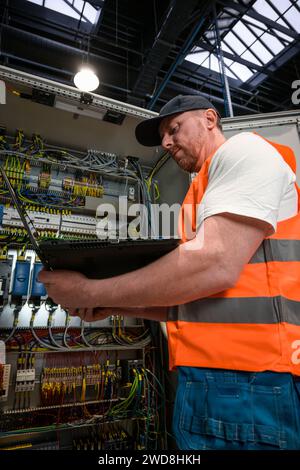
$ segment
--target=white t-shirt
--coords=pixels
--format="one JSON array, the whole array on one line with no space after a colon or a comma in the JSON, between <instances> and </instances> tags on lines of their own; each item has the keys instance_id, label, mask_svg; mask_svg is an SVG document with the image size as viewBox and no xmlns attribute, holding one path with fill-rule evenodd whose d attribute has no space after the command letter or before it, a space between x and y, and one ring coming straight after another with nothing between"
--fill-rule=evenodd
<instances>
[{"instance_id":1,"label":"white t-shirt","mask_svg":"<svg viewBox=\"0 0 300 470\"><path fill-rule=\"evenodd\" d=\"M197 223L198 229L205 218L210 216L226 212L234 214L256 218L268 222L276 230L277 222L294 216L297 212L298 195L295 186L296 177L293 171L274 147L259 136L249 132L242 132L230 138L218 148L209 167L208 185L197 214Z\"/></svg>"}]
</instances>

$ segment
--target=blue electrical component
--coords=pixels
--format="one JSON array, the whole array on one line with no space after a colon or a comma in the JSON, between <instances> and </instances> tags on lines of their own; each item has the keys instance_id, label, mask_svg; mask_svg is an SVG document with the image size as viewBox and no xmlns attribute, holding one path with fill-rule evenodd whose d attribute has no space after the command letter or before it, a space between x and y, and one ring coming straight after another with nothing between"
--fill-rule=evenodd
<instances>
[{"instance_id":1,"label":"blue electrical component","mask_svg":"<svg viewBox=\"0 0 300 470\"><path fill-rule=\"evenodd\" d=\"M47 292L43 283L39 282L37 279L39 273L43 267L42 263L36 263L34 264L32 282L31 297L39 297L46 296Z\"/></svg>"},{"instance_id":2,"label":"blue electrical component","mask_svg":"<svg viewBox=\"0 0 300 470\"><path fill-rule=\"evenodd\" d=\"M28 261L17 261L14 273L14 277L12 291L12 296L14 297L18 297L27 296L29 280L30 270L30 262Z\"/></svg>"},{"instance_id":3,"label":"blue electrical component","mask_svg":"<svg viewBox=\"0 0 300 470\"><path fill-rule=\"evenodd\" d=\"M0 205L0 225L2 226L3 217L4 211L4 206L2 205Z\"/></svg>"}]
</instances>

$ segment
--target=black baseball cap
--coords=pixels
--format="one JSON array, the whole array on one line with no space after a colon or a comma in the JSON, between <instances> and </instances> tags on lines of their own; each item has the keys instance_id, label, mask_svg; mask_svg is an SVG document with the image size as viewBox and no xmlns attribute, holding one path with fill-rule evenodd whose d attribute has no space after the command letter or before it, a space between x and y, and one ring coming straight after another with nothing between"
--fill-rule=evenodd
<instances>
[{"instance_id":1,"label":"black baseball cap","mask_svg":"<svg viewBox=\"0 0 300 470\"><path fill-rule=\"evenodd\" d=\"M161 108L159 116L145 120L138 124L135 131L136 138L139 143L145 146L157 146L161 145L161 138L159 132L159 128L161 121L165 118L174 114L182 113L188 111L200 109L206 109L213 108L219 116L219 113L213 104L203 96L199 95L178 95L172 99Z\"/></svg>"}]
</instances>

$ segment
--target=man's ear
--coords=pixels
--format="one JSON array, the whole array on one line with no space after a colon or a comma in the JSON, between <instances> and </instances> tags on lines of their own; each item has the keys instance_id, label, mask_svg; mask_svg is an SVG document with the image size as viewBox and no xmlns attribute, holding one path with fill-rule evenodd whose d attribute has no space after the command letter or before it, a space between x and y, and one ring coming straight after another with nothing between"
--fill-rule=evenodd
<instances>
[{"instance_id":1,"label":"man's ear","mask_svg":"<svg viewBox=\"0 0 300 470\"><path fill-rule=\"evenodd\" d=\"M213 109L208 109L205 111L206 125L209 130L210 130L216 127L217 119L217 114L215 110Z\"/></svg>"}]
</instances>

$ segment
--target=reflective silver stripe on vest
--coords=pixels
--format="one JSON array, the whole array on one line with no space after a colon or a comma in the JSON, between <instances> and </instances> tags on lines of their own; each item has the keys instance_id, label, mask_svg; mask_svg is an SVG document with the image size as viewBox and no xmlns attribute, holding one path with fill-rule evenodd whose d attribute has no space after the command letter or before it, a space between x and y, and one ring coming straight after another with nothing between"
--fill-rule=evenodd
<instances>
[{"instance_id":1,"label":"reflective silver stripe on vest","mask_svg":"<svg viewBox=\"0 0 300 470\"><path fill-rule=\"evenodd\" d=\"M300 261L300 240L273 239L265 239L249 262L250 263L260 263L274 261Z\"/></svg>"},{"instance_id":2,"label":"reflective silver stripe on vest","mask_svg":"<svg viewBox=\"0 0 300 470\"><path fill-rule=\"evenodd\" d=\"M296 325L300 325L300 302L291 300L277 296L279 297L231 298L220 298L202 299L186 304L170 308L168 314L168 321L178 321L212 323L234 323L275 324L281 321Z\"/></svg>"}]
</instances>

